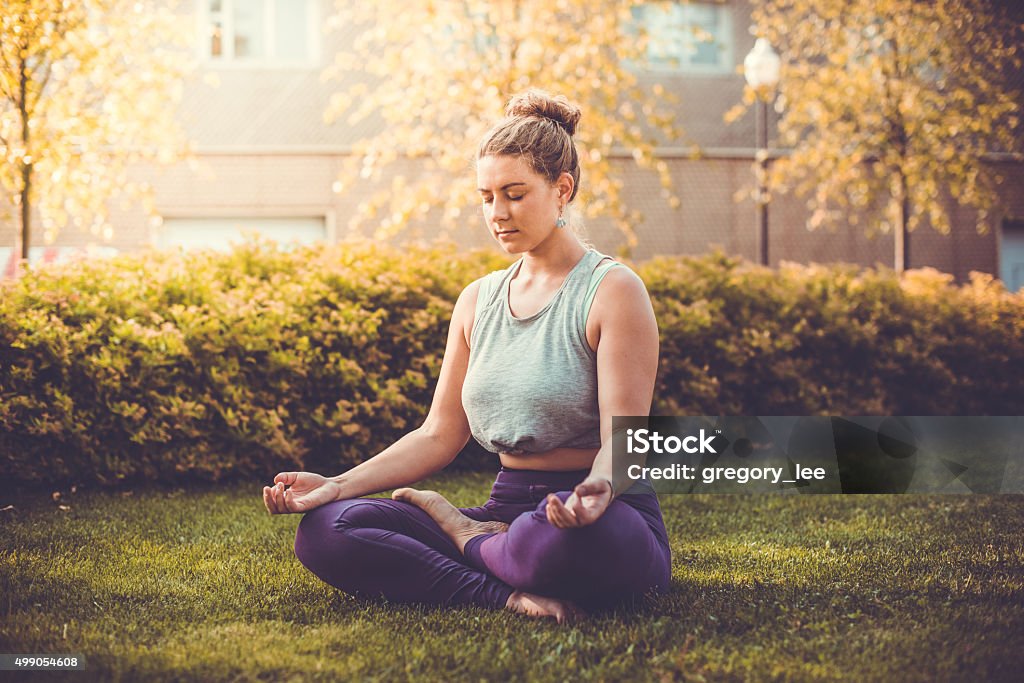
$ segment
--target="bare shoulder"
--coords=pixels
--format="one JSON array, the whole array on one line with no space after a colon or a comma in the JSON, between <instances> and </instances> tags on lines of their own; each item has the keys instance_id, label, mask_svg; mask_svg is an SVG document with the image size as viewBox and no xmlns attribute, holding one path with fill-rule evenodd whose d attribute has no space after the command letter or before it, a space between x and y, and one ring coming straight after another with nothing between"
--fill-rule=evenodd
<instances>
[{"instance_id":1,"label":"bare shoulder","mask_svg":"<svg viewBox=\"0 0 1024 683\"><path fill-rule=\"evenodd\" d=\"M650 298L643 280L629 267L622 263L610 269L601 282L595 296L594 303L595 307L618 309L621 306L634 306L645 302L649 304Z\"/></svg>"},{"instance_id":2,"label":"bare shoulder","mask_svg":"<svg viewBox=\"0 0 1024 683\"><path fill-rule=\"evenodd\" d=\"M451 322L451 328L461 330L468 347L475 315L476 304L483 278L478 278L465 287L459 296L454 309Z\"/></svg>"},{"instance_id":3,"label":"bare shoulder","mask_svg":"<svg viewBox=\"0 0 1024 683\"><path fill-rule=\"evenodd\" d=\"M598 288L586 324L586 335L588 344L592 350L598 349L602 336L610 332L620 337L624 335L636 341L643 340L650 337L657 338L657 325L649 295L642 279L629 266L621 265L609 269Z\"/></svg>"},{"instance_id":4,"label":"bare shoulder","mask_svg":"<svg viewBox=\"0 0 1024 683\"><path fill-rule=\"evenodd\" d=\"M476 299L480 290L484 277L481 277L468 284L459 295L457 303L457 307L460 305L467 305L471 308L475 307Z\"/></svg>"}]
</instances>

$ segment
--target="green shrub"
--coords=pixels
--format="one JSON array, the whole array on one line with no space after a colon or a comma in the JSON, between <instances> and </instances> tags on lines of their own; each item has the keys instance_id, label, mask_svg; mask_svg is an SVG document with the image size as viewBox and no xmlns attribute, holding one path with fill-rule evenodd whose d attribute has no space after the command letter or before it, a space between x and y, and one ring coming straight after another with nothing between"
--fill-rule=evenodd
<instances>
[{"instance_id":1,"label":"green shrub","mask_svg":"<svg viewBox=\"0 0 1024 683\"><path fill-rule=\"evenodd\" d=\"M929 269L909 271L901 278L890 270L867 270L851 265L826 266L786 264L773 271L718 254L695 258L657 258L637 268L651 293L661 333L661 359L654 411L659 414L720 415L1024 415L1024 296L1010 294L988 275L974 274L969 284L955 287L951 276Z\"/></svg>"},{"instance_id":2,"label":"green shrub","mask_svg":"<svg viewBox=\"0 0 1024 683\"><path fill-rule=\"evenodd\" d=\"M16 481L63 481L174 480L186 475L213 480L240 475L264 477L280 469L303 467L336 470L361 461L421 422L429 403L442 356L453 302L466 283L508 262L490 254L457 254L451 249L396 251L362 244L281 252L266 243L250 243L229 254L201 253L182 256L156 253L42 269L4 286L0 308L0 460Z\"/></svg>"},{"instance_id":3,"label":"green shrub","mask_svg":"<svg viewBox=\"0 0 1024 683\"><path fill-rule=\"evenodd\" d=\"M267 477L281 469L304 468L333 473L368 458L423 421L438 373L453 303L466 283L509 262L493 253L460 253L447 248L396 250L364 244L282 251L256 241L227 254L145 254L40 269L0 286L0 465L15 483L55 483ZM659 414L1021 414L1024 400L1019 391L1024 350L1024 299L981 277L960 288L934 271L915 271L903 276L851 267L787 266L772 272L717 254L699 258L660 258L637 267L652 295L662 334L661 361L654 409Z\"/></svg>"}]
</instances>

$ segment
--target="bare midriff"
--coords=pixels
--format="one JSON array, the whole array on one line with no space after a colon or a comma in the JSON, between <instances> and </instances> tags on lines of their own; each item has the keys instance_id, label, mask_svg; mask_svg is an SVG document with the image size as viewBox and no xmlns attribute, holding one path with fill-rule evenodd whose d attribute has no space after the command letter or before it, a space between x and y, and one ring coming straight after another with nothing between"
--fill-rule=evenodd
<instances>
[{"instance_id":1,"label":"bare midriff","mask_svg":"<svg viewBox=\"0 0 1024 683\"><path fill-rule=\"evenodd\" d=\"M591 449L557 448L542 453L519 454L499 453L501 465L510 469L517 469L551 471L571 471L591 468L599 449L595 448Z\"/></svg>"}]
</instances>

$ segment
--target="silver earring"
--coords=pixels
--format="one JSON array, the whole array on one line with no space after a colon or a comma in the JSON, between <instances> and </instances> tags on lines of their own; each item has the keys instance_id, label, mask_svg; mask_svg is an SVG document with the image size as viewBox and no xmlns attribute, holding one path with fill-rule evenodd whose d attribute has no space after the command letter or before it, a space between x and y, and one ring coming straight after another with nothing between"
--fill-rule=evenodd
<instances>
[{"instance_id":1,"label":"silver earring","mask_svg":"<svg viewBox=\"0 0 1024 683\"><path fill-rule=\"evenodd\" d=\"M560 228L560 229L565 227L567 222L566 221L562 214L561 209L559 215L556 221L556 228Z\"/></svg>"}]
</instances>

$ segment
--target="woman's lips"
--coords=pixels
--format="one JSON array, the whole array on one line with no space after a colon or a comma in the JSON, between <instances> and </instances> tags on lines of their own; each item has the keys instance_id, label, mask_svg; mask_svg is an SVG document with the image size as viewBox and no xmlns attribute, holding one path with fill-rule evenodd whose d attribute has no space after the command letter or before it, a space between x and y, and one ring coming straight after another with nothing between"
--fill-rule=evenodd
<instances>
[{"instance_id":1,"label":"woman's lips","mask_svg":"<svg viewBox=\"0 0 1024 683\"><path fill-rule=\"evenodd\" d=\"M500 238L504 237L508 237L514 234L518 233L518 230L505 230L503 231L498 231L496 235Z\"/></svg>"}]
</instances>

